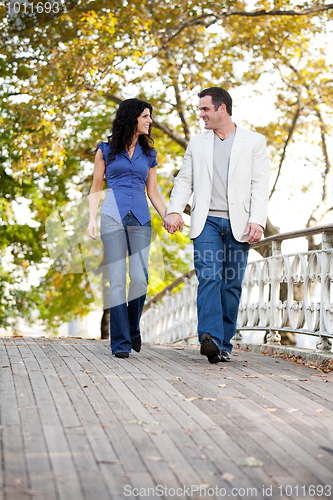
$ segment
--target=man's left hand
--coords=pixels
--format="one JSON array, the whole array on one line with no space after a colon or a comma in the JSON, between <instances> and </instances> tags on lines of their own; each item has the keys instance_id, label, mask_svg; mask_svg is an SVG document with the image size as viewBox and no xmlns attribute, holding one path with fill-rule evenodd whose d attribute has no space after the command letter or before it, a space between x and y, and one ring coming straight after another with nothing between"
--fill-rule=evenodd
<instances>
[{"instance_id":1,"label":"man's left hand","mask_svg":"<svg viewBox=\"0 0 333 500\"><path fill-rule=\"evenodd\" d=\"M245 235L249 234L247 241L250 244L259 242L262 236L263 232L263 227L260 225L256 223L249 223L244 234Z\"/></svg>"}]
</instances>

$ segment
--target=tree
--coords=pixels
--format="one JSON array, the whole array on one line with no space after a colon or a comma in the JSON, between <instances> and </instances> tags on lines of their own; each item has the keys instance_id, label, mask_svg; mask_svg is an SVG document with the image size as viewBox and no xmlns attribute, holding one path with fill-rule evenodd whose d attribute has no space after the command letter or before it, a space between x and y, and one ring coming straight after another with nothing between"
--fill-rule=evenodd
<instances>
[{"instance_id":1,"label":"tree","mask_svg":"<svg viewBox=\"0 0 333 500\"><path fill-rule=\"evenodd\" d=\"M314 83L321 79L319 100L305 96L304 62L312 56L309 46L315 35L326 31L326 24L332 17L333 4L323 2L259 1L250 9L246 1L217 3L181 0L177 3L133 0L127 3L121 1L85 2L48 24L43 24L20 33L11 33L3 7L0 12L2 56L0 60L0 75L2 79L0 140L2 165L1 174L1 216L6 230L0 238L1 249L7 252L10 268L5 269L3 257L0 285L4 305L0 315L0 323L6 326L8 317L27 316L33 307L39 308L42 317L49 326L56 327L59 322L88 311L93 302L91 286L86 273L63 273L50 266L45 238L45 220L59 207L65 206L76 193L84 197L90 188L92 152L96 144L108 135L116 103L123 98L134 95L149 100L154 105L154 136L161 166L170 166L171 175L160 176L161 188L167 199L172 186L172 180L180 165L183 152L191 135L199 129L196 92L203 86L222 85L228 89L243 85L260 86L262 75L271 74L276 80L276 104L282 114L275 121L257 129L267 135L272 155L280 157L275 166L281 171L287 149L295 134L305 134L315 125L326 137L330 132L326 123L327 105L320 96L330 97L330 70L324 60L312 57ZM188 240L181 235L168 239L153 216L153 222L164 246L167 283L187 268L181 264L178 249L185 248ZM16 220L13 201L27 200L35 227L23 226ZM20 287L34 265L44 266L46 274L38 287L25 291ZM316 110L317 121L311 123L304 118L307 109Z\"/></svg>"}]
</instances>

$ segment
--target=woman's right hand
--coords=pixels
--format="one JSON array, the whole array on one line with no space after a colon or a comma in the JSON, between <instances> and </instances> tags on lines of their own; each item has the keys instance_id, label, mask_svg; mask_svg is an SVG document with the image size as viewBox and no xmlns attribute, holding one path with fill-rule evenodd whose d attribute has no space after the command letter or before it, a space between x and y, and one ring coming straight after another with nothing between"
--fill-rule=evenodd
<instances>
[{"instance_id":1,"label":"woman's right hand","mask_svg":"<svg viewBox=\"0 0 333 500\"><path fill-rule=\"evenodd\" d=\"M89 238L94 239L92 240L97 240L97 224L96 219L93 219L89 220L88 228L87 230Z\"/></svg>"}]
</instances>

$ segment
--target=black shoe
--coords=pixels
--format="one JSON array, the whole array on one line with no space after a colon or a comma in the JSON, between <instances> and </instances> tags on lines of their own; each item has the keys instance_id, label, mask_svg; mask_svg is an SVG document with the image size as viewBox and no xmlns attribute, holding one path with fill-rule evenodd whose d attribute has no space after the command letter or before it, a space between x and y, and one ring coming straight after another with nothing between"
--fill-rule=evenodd
<instances>
[{"instance_id":1,"label":"black shoe","mask_svg":"<svg viewBox=\"0 0 333 500\"><path fill-rule=\"evenodd\" d=\"M216 343L212 340L210 335L208 334L203 334L201 338L201 344L200 353L207 356L209 362L213 364L221 361L221 358L219 354L219 349Z\"/></svg>"},{"instance_id":2,"label":"black shoe","mask_svg":"<svg viewBox=\"0 0 333 500\"><path fill-rule=\"evenodd\" d=\"M221 361L225 362L229 362L231 359L231 357L229 351L225 350L222 350L221 353Z\"/></svg>"},{"instance_id":3,"label":"black shoe","mask_svg":"<svg viewBox=\"0 0 333 500\"><path fill-rule=\"evenodd\" d=\"M137 352L140 352L141 348L141 337L139 334L139 336L133 339L131 339L132 345L133 350Z\"/></svg>"},{"instance_id":4,"label":"black shoe","mask_svg":"<svg viewBox=\"0 0 333 500\"><path fill-rule=\"evenodd\" d=\"M115 353L115 356L119 358L127 358L129 357L129 353L127 352L119 352Z\"/></svg>"}]
</instances>

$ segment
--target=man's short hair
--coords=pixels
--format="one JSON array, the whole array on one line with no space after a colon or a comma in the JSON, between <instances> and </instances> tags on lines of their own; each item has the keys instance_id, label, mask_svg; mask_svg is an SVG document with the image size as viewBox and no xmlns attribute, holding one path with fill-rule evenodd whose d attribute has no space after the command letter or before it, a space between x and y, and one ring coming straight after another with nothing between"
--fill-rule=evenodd
<instances>
[{"instance_id":1,"label":"man's short hair","mask_svg":"<svg viewBox=\"0 0 333 500\"><path fill-rule=\"evenodd\" d=\"M197 94L201 98L207 96L211 96L213 104L216 111L222 104L226 104L226 109L229 115L232 116L232 99L230 95L224 88L220 87L212 87L203 90Z\"/></svg>"}]
</instances>

